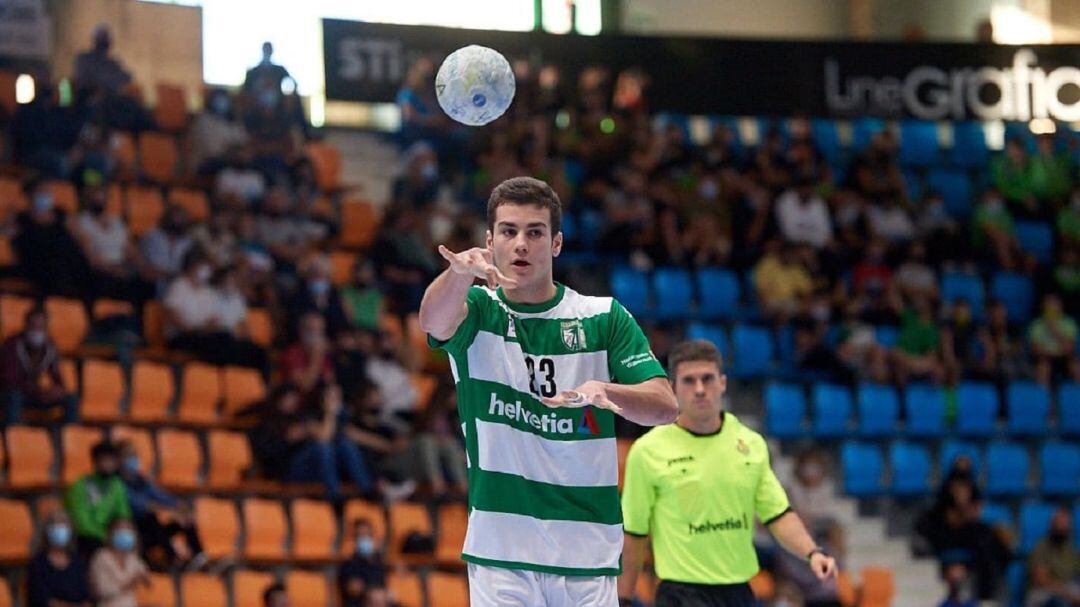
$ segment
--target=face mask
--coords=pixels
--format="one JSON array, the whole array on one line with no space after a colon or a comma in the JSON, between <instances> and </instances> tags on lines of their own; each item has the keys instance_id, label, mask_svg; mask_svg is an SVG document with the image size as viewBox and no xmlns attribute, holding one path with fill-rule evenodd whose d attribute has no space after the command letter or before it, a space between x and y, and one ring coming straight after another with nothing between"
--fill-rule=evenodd
<instances>
[{"instance_id":1,"label":"face mask","mask_svg":"<svg viewBox=\"0 0 1080 607\"><path fill-rule=\"evenodd\" d=\"M329 289L329 283L324 279L317 279L309 282L309 289L312 295L316 296L320 296L326 293Z\"/></svg>"},{"instance_id":2,"label":"face mask","mask_svg":"<svg viewBox=\"0 0 1080 607\"><path fill-rule=\"evenodd\" d=\"M71 527L65 524L52 524L47 527L46 531L48 542L55 547L66 547L70 541L71 535Z\"/></svg>"},{"instance_id":3,"label":"face mask","mask_svg":"<svg viewBox=\"0 0 1080 607\"><path fill-rule=\"evenodd\" d=\"M699 195L706 200L714 200L718 197L719 191L719 187L715 182L710 180L711 181L704 181L699 187Z\"/></svg>"},{"instance_id":4,"label":"face mask","mask_svg":"<svg viewBox=\"0 0 1080 607\"><path fill-rule=\"evenodd\" d=\"M130 473L138 473L140 470L140 460L138 456L130 456L123 459L123 465L126 471Z\"/></svg>"},{"instance_id":5,"label":"face mask","mask_svg":"<svg viewBox=\"0 0 1080 607\"><path fill-rule=\"evenodd\" d=\"M421 168L421 174L424 179L431 181L435 180L438 176L438 167L433 163L425 163Z\"/></svg>"},{"instance_id":6,"label":"face mask","mask_svg":"<svg viewBox=\"0 0 1080 607\"><path fill-rule=\"evenodd\" d=\"M111 535L112 546L118 550L123 551L130 551L134 549L136 541L135 531L128 529L118 529Z\"/></svg>"},{"instance_id":7,"label":"face mask","mask_svg":"<svg viewBox=\"0 0 1080 607\"><path fill-rule=\"evenodd\" d=\"M53 199L50 193L41 193L34 196L33 201L33 210L37 213L45 213L50 211L53 207Z\"/></svg>"},{"instance_id":8,"label":"face mask","mask_svg":"<svg viewBox=\"0 0 1080 607\"><path fill-rule=\"evenodd\" d=\"M30 330L26 332L26 340L33 348L40 348L45 344L47 337L46 332L39 330Z\"/></svg>"},{"instance_id":9,"label":"face mask","mask_svg":"<svg viewBox=\"0 0 1080 607\"><path fill-rule=\"evenodd\" d=\"M215 97L211 103L211 108L213 112L219 115L224 115L228 113L230 106L230 101L228 97L222 95L222 96Z\"/></svg>"},{"instance_id":10,"label":"face mask","mask_svg":"<svg viewBox=\"0 0 1080 607\"><path fill-rule=\"evenodd\" d=\"M361 556L367 557L373 554L375 550L374 541L371 537L359 537L356 541L356 552Z\"/></svg>"},{"instance_id":11,"label":"face mask","mask_svg":"<svg viewBox=\"0 0 1080 607\"><path fill-rule=\"evenodd\" d=\"M212 269L207 266L202 266L197 269L195 276L197 283L204 284L208 283L212 275Z\"/></svg>"}]
</instances>

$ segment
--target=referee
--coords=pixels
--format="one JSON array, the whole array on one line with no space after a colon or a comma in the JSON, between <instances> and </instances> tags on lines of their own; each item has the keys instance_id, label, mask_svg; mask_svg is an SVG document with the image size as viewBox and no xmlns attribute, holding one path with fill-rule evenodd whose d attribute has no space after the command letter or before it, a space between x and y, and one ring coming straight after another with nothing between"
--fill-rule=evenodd
<instances>
[{"instance_id":1,"label":"referee","mask_svg":"<svg viewBox=\"0 0 1080 607\"><path fill-rule=\"evenodd\" d=\"M656 572L661 581L656 596L656 607L749 607L755 604L748 582L760 569L752 542L754 516L758 517L785 549L804 558L820 581L836 576L836 561L815 544L798 515L790 508L787 496L771 469L768 448L762 436L741 424L735 416L720 409L727 382L720 353L709 341L696 340L679 343L669 355L669 372L681 413L675 423L654 428L634 443L627 457L622 503L626 539L618 588L620 604L629 606L645 554L647 536L652 536Z\"/></svg>"}]
</instances>

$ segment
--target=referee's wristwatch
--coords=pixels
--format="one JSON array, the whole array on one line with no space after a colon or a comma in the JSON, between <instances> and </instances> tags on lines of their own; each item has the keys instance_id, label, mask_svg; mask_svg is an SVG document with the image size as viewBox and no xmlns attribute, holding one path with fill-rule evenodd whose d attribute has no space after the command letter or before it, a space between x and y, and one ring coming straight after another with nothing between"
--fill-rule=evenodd
<instances>
[{"instance_id":1,"label":"referee's wristwatch","mask_svg":"<svg viewBox=\"0 0 1080 607\"><path fill-rule=\"evenodd\" d=\"M807 553L806 558L808 562L812 560L812 557L816 554L820 554L827 557L829 556L827 552L822 548L820 547L815 547Z\"/></svg>"}]
</instances>

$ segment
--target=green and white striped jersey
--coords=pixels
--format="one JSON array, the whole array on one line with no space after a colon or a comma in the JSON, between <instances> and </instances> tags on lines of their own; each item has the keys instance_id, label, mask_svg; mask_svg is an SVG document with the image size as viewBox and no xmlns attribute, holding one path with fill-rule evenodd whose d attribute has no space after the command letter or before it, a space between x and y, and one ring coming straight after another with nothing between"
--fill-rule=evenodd
<instances>
[{"instance_id":1,"label":"green and white striped jersey","mask_svg":"<svg viewBox=\"0 0 1080 607\"><path fill-rule=\"evenodd\" d=\"M639 326L626 309L612 298L584 296L556 282L556 296L543 304L523 304L507 301L500 290L472 286L467 296L468 315L454 335L444 343L429 337L431 345L447 351L456 385L469 465L469 523L462 558L476 564L570 575L618 575L623 538L621 508L617 491L618 465L613 412L595 408L549 408L538 399L576 388L589 379L630 385L666 375Z\"/></svg>"}]
</instances>

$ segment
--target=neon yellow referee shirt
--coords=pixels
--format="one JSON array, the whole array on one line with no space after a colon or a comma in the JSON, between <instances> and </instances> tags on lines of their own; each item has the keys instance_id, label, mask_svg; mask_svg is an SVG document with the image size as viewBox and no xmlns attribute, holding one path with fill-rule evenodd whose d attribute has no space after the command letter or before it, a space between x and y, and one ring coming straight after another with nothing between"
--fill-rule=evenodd
<instances>
[{"instance_id":1,"label":"neon yellow referee shirt","mask_svg":"<svg viewBox=\"0 0 1080 607\"><path fill-rule=\"evenodd\" d=\"M662 580L701 584L732 584L746 582L760 570L752 542L754 516L767 524L789 511L788 497L772 470L767 445L761 435L742 425L734 415L725 412L720 430L712 435L696 435L676 424L655 427L633 444L627 456L622 503L625 532L634 535L651 535L657 576Z\"/></svg>"}]
</instances>

